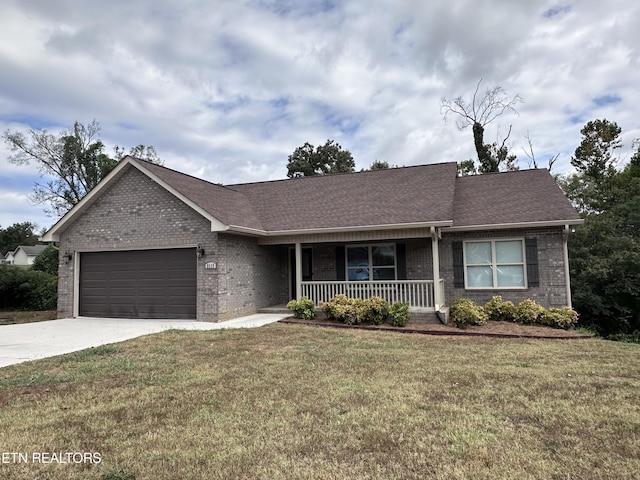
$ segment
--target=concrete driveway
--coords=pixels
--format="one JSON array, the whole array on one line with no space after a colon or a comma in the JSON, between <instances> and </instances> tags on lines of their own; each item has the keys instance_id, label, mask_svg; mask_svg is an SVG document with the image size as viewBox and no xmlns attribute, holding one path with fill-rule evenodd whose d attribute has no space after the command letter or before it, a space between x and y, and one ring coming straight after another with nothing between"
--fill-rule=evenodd
<instances>
[{"instance_id":1,"label":"concrete driveway","mask_svg":"<svg viewBox=\"0 0 640 480\"><path fill-rule=\"evenodd\" d=\"M250 328L257 327L278 321L289 316L288 314L257 314L217 323L182 320L147 320L96 318L72 318L32 323L0 326L0 367L37 359L59 355L111 343L119 342L133 338L172 329L191 330L207 330L231 328Z\"/></svg>"}]
</instances>

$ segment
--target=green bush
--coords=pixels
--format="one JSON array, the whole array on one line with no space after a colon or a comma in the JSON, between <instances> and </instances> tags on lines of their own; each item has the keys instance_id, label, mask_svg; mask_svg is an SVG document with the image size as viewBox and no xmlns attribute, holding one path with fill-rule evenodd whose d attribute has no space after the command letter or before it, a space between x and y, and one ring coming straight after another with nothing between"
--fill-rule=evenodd
<instances>
[{"instance_id":1,"label":"green bush","mask_svg":"<svg viewBox=\"0 0 640 480\"><path fill-rule=\"evenodd\" d=\"M551 308L544 312L540 320L541 324L557 328L568 329L573 327L577 324L578 318L578 313L574 310L568 307L563 307L561 308Z\"/></svg>"},{"instance_id":2,"label":"green bush","mask_svg":"<svg viewBox=\"0 0 640 480\"><path fill-rule=\"evenodd\" d=\"M54 275L58 275L59 255L59 251L52 246L49 246L44 250L36 257L32 266L32 270L40 271Z\"/></svg>"},{"instance_id":3,"label":"green bush","mask_svg":"<svg viewBox=\"0 0 640 480\"><path fill-rule=\"evenodd\" d=\"M609 340L629 343L633 343L640 344L640 331L637 330L632 333L621 333L609 335L604 338L607 340Z\"/></svg>"},{"instance_id":4,"label":"green bush","mask_svg":"<svg viewBox=\"0 0 640 480\"><path fill-rule=\"evenodd\" d=\"M516 308L512 301L504 301L500 295L497 295L492 297L490 301L485 304L484 309L485 313L487 314L488 320L497 321L513 321Z\"/></svg>"},{"instance_id":5,"label":"green bush","mask_svg":"<svg viewBox=\"0 0 640 480\"><path fill-rule=\"evenodd\" d=\"M323 312L328 318L350 325L356 325L366 321L376 325L382 324L388 317L390 308L388 303L380 297L372 297L366 300L358 298L348 298L345 294L340 294L331 299L329 302L323 303L321 307Z\"/></svg>"},{"instance_id":6,"label":"green bush","mask_svg":"<svg viewBox=\"0 0 640 480\"><path fill-rule=\"evenodd\" d=\"M350 303L348 297L345 295L341 294L334 297L327 302L321 304L321 308L327 318L328 318L345 323L345 319L348 313Z\"/></svg>"},{"instance_id":7,"label":"green bush","mask_svg":"<svg viewBox=\"0 0 640 480\"><path fill-rule=\"evenodd\" d=\"M474 302L468 299L462 298L458 298L450 305L450 315L451 319L458 328L464 328L470 325L484 325L487 320L487 315L482 307L478 305Z\"/></svg>"},{"instance_id":8,"label":"green bush","mask_svg":"<svg viewBox=\"0 0 640 480\"><path fill-rule=\"evenodd\" d=\"M395 302L389 307L389 314L393 325L399 327L403 327L407 325L410 319L409 312L409 306L407 303Z\"/></svg>"},{"instance_id":9,"label":"green bush","mask_svg":"<svg viewBox=\"0 0 640 480\"><path fill-rule=\"evenodd\" d=\"M296 300L294 299L287 303L287 308L293 311L296 318L305 319L309 320L315 318L317 314L314 302L307 297L303 295L300 299Z\"/></svg>"},{"instance_id":10,"label":"green bush","mask_svg":"<svg viewBox=\"0 0 640 480\"><path fill-rule=\"evenodd\" d=\"M544 307L541 306L531 299L525 299L519 303L514 312L514 321L518 323L533 325L541 323L542 318L546 311Z\"/></svg>"},{"instance_id":11,"label":"green bush","mask_svg":"<svg viewBox=\"0 0 640 480\"><path fill-rule=\"evenodd\" d=\"M55 310L57 307L57 276L27 268L19 268L15 266L0 266L0 309L7 310L31 310L35 311L46 310Z\"/></svg>"},{"instance_id":12,"label":"green bush","mask_svg":"<svg viewBox=\"0 0 640 480\"><path fill-rule=\"evenodd\" d=\"M366 312L365 319L375 325L380 325L386 321L390 313L390 307L387 301L380 297L374 296L365 301Z\"/></svg>"}]
</instances>

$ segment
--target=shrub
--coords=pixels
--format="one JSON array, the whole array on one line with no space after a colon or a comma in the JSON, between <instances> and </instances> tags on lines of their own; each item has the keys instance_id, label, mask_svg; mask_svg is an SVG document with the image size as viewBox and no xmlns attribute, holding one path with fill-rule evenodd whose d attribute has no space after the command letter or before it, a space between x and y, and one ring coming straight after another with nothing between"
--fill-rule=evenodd
<instances>
[{"instance_id":1,"label":"shrub","mask_svg":"<svg viewBox=\"0 0 640 480\"><path fill-rule=\"evenodd\" d=\"M375 297L365 300L358 298L348 298L346 295L340 294L331 299L330 301L322 304L322 310L328 318L350 325L355 325L364 322L369 322L378 325L384 322L387 318L389 314L389 305L385 300L379 297Z\"/></svg>"},{"instance_id":2,"label":"shrub","mask_svg":"<svg viewBox=\"0 0 640 480\"><path fill-rule=\"evenodd\" d=\"M503 301L501 295L497 295L492 297L490 301L485 304L484 309L485 313L487 314L488 320L497 321L513 321L516 306L510 301Z\"/></svg>"},{"instance_id":3,"label":"shrub","mask_svg":"<svg viewBox=\"0 0 640 480\"><path fill-rule=\"evenodd\" d=\"M578 318L578 313L574 310L568 307L563 307L561 308L551 308L544 312L540 320L541 324L557 328L568 329L573 327L577 324Z\"/></svg>"},{"instance_id":4,"label":"shrub","mask_svg":"<svg viewBox=\"0 0 640 480\"><path fill-rule=\"evenodd\" d=\"M450 316L455 325L459 328L464 328L469 325L484 325L487 320L487 315L482 307L476 304L471 300L463 298L458 298L450 305Z\"/></svg>"},{"instance_id":5,"label":"shrub","mask_svg":"<svg viewBox=\"0 0 640 480\"><path fill-rule=\"evenodd\" d=\"M399 327L403 327L407 325L410 319L409 312L409 306L407 303L395 302L389 307L389 314L393 325Z\"/></svg>"},{"instance_id":6,"label":"shrub","mask_svg":"<svg viewBox=\"0 0 640 480\"><path fill-rule=\"evenodd\" d=\"M287 303L287 308L293 311L296 318L305 319L309 320L315 318L317 314L314 302L307 297L304 296L297 300L294 299Z\"/></svg>"},{"instance_id":7,"label":"shrub","mask_svg":"<svg viewBox=\"0 0 640 480\"><path fill-rule=\"evenodd\" d=\"M349 298L345 295L341 294L334 297L327 302L321 304L321 308L324 313L326 317L337 321L343 322L347 312L349 304Z\"/></svg>"},{"instance_id":8,"label":"shrub","mask_svg":"<svg viewBox=\"0 0 640 480\"><path fill-rule=\"evenodd\" d=\"M49 246L41 252L35 259L32 265L32 270L40 271L54 275L58 275L59 255L59 251L52 246Z\"/></svg>"},{"instance_id":9,"label":"shrub","mask_svg":"<svg viewBox=\"0 0 640 480\"><path fill-rule=\"evenodd\" d=\"M514 321L518 323L534 325L539 323L545 313L546 309L530 299L526 299L519 303L514 312Z\"/></svg>"},{"instance_id":10,"label":"shrub","mask_svg":"<svg viewBox=\"0 0 640 480\"><path fill-rule=\"evenodd\" d=\"M57 303L57 277L47 273L30 269L19 268L14 266L2 266L0 269L0 309L30 310L36 311L43 310L52 310L56 309Z\"/></svg>"},{"instance_id":11,"label":"shrub","mask_svg":"<svg viewBox=\"0 0 640 480\"><path fill-rule=\"evenodd\" d=\"M379 325L385 322L390 312L390 307L387 301L380 297L374 296L365 301L366 309L366 320L370 322L375 325Z\"/></svg>"}]
</instances>

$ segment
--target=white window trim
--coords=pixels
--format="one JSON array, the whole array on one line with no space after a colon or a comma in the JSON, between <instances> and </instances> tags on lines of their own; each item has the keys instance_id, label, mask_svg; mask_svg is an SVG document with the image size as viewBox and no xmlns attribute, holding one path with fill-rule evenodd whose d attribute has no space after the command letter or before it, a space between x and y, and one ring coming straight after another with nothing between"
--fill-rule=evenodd
<instances>
[{"instance_id":1,"label":"white window trim","mask_svg":"<svg viewBox=\"0 0 640 480\"><path fill-rule=\"evenodd\" d=\"M470 290L524 290L528 289L526 248L524 236L514 238L477 239L463 241L463 261L465 289ZM518 266L522 265L524 278L524 286L498 286L498 265L496 261L496 242L505 242L508 241L521 241L523 263L505 263L499 265L510 266ZM468 280L469 276L467 270L469 266L482 266L479 264L468 265L467 260L467 244L474 243L486 243L491 242L491 249L492 261L491 266L493 278L493 286L468 286Z\"/></svg>"},{"instance_id":2,"label":"white window trim","mask_svg":"<svg viewBox=\"0 0 640 480\"><path fill-rule=\"evenodd\" d=\"M351 282L366 282L377 281L372 278L374 268L382 268L389 269L393 268L394 274L394 280L397 280L397 268L398 264L397 257L397 247L395 243L369 243L367 244L351 244L345 245L345 263L346 281ZM368 249L368 258L369 280L349 280L349 261L348 248L358 248L363 247ZM384 247L389 246L393 247L394 255L394 263L393 267L389 266L373 266L373 256L372 249L375 247ZM354 267L350 268L354 270Z\"/></svg>"}]
</instances>

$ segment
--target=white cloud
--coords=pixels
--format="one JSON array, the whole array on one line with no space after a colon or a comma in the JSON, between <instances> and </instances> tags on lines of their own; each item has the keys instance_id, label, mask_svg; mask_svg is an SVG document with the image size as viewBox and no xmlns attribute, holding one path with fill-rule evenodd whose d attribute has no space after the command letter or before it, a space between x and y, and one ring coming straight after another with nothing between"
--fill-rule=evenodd
<instances>
[{"instance_id":1,"label":"white cloud","mask_svg":"<svg viewBox=\"0 0 640 480\"><path fill-rule=\"evenodd\" d=\"M471 131L458 132L453 121L444 124L440 111L440 97L469 96L481 77L486 88L500 83L509 94L519 93L524 99L519 116L506 116L487 128L487 142L514 125L509 144L522 160L527 131L532 139L538 161L560 153L557 169L568 172L570 156L580 140L580 128L589 120L605 117L620 123L626 145L640 135L637 106L640 102L640 33L636 26L640 5L617 0L605 3L595 0L510 2L457 0L426 4L419 0L331 1L258 0L97 2L5 0L0 25L0 125L2 129L48 128L54 131L96 118L102 124L102 139L110 146L154 145L167 166L225 184L285 177L287 156L306 141L316 145L333 138L352 152L360 169L377 159L400 165L462 160L474 156ZM4 178L16 167L1 159L0 174Z\"/></svg>"}]
</instances>

